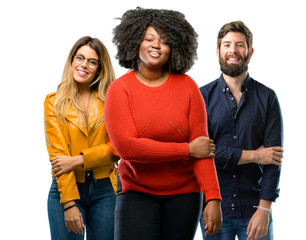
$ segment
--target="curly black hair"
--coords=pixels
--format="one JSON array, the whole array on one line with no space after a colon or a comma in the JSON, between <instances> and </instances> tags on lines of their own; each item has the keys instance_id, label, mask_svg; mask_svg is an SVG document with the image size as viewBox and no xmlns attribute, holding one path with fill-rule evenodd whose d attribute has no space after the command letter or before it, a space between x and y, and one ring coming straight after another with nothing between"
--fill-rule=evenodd
<instances>
[{"instance_id":1,"label":"curly black hair","mask_svg":"<svg viewBox=\"0 0 306 240\"><path fill-rule=\"evenodd\" d=\"M138 7L135 9L126 11L121 18L121 23L114 28L113 33L113 42L117 47L118 51L116 57L119 61L119 64L123 67L131 69L138 70L139 48L143 40L146 31L149 26L151 26L158 32L161 37L166 39L170 47L171 51L168 62L165 67L167 71L180 74L187 72L192 66L197 58L197 50L198 44L197 39L198 35L190 24L185 18L184 14L177 11L160 9L145 9Z\"/></svg>"}]
</instances>

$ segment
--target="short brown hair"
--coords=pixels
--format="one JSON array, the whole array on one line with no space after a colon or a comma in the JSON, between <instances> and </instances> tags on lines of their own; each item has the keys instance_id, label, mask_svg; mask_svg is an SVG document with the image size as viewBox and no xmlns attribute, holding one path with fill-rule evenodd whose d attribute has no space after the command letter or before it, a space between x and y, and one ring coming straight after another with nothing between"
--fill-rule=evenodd
<instances>
[{"instance_id":1,"label":"short brown hair","mask_svg":"<svg viewBox=\"0 0 306 240\"><path fill-rule=\"evenodd\" d=\"M224 25L223 25L218 34L217 47L219 50L221 43L222 39L227 33L232 32L238 32L243 34L244 36L245 34L247 45L249 50L252 49L253 43L253 35L252 33L246 25L241 21L232 21L234 22L227 23Z\"/></svg>"}]
</instances>

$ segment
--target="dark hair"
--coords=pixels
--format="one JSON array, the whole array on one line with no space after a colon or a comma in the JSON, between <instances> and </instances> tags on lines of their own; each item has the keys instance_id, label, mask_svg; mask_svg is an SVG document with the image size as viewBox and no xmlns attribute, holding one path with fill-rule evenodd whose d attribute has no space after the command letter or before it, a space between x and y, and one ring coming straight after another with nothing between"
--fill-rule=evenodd
<instances>
[{"instance_id":1,"label":"dark hair","mask_svg":"<svg viewBox=\"0 0 306 240\"><path fill-rule=\"evenodd\" d=\"M217 47L219 49L221 44L222 38L229 32L238 32L244 34L246 38L247 45L249 50L252 48L253 44L253 35L252 33L246 25L241 21L234 21L223 25L218 34Z\"/></svg>"},{"instance_id":2,"label":"dark hair","mask_svg":"<svg viewBox=\"0 0 306 240\"><path fill-rule=\"evenodd\" d=\"M198 44L197 39L198 35L193 28L185 18L184 14L173 10L155 9L144 9L139 7L135 9L126 11L121 18L121 23L113 29L113 42L117 47L118 51L116 57L119 61L119 64L123 67L138 70L139 48L143 40L147 28L151 26L158 32L161 37L166 39L170 47L171 51L168 62L165 67L169 72L181 74L187 72L192 66L197 58L197 50Z\"/></svg>"}]
</instances>

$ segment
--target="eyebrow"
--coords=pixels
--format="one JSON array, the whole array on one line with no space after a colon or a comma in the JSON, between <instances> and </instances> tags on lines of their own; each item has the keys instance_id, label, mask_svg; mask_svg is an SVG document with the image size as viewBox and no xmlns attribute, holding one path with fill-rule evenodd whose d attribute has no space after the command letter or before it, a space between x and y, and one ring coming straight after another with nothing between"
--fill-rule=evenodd
<instances>
[{"instance_id":1,"label":"eyebrow","mask_svg":"<svg viewBox=\"0 0 306 240\"><path fill-rule=\"evenodd\" d=\"M232 41L225 41L221 42L221 44L228 43L232 43ZM243 41L238 41L234 43L238 44L236 43L241 43L245 44L247 42Z\"/></svg>"},{"instance_id":2,"label":"eyebrow","mask_svg":"<svg viewBox=\"0 0 306 240\"><path fill-rule=\"evenodd\" d=\"M145 36L149 35L154 36L156 35L152 33L148 33L146 34L145 35Z\"/></svg>"},{"instance_id":3,"label":"eyebrow","mask_svg":"<svg viewBox=\"0 0 306 240\"><path fill-rule=\"evenodd\" d=\"M95 58L86 58L85 55L84 55L81 53L77 53L74 55L80 55L89 60L95 60L99 62L99 60Z\"/></svg>"}]
</instances>

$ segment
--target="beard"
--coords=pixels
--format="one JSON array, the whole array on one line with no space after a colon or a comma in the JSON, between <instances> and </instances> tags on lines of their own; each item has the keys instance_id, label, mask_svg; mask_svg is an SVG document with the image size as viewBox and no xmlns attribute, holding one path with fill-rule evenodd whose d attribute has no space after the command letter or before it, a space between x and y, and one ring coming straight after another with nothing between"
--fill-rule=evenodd
<instances>
[{"instance_id":1,"label":"beard","mask_svg":"<svg viewBox=\"0 0 306 240\"><path fill-rule=\"evenodd\" d=\"M225 74L231 77L236 77L240 75L248 70L248 66L250 59L249 54L248 54L244 57L236 53L232 55L236 56L234 57L238 57L241 59L241 63L239 64L227 64L219 55L220 70ZM224 57L227 58L228 56Z\"/></svg>"}]
</instances>

